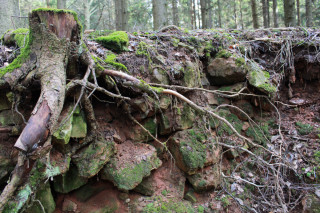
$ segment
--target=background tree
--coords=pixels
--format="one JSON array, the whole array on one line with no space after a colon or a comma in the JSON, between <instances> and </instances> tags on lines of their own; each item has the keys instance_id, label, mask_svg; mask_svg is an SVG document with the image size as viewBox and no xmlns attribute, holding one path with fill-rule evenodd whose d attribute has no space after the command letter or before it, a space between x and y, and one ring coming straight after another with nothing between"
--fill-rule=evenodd
<instances>
[{"instance_id":1,"label":"background tree","mask_svg":"<svg viewBox=\"0 0 320 213\"><path fill-rule=\"evenodd\" d=\"M253 28L257 29L258 27L259 29L258 16L257 9L256 0L251 0L251 4L252 18Z\"/></svg>"},{"instance_id":2,"label":"background tree","mask_svg":"<svg viewBox=\"0 0 320 213\"><path fill-rule=\"evenodd\" d=\"M128 20L129 16L128 9L128 1L126 0L115 0L115 8L116 26L116 30L121 30L128 31Z\"/></svg>"},{"instance_id":3,"label":"background tree","mask_svg":"<svg viewBox=\"0 0 320 213\"><path fill-rule=\"evenodd\" d=\"M178 0L172 0L172 7L173 23L174 25L179 26L179 14L178 7L177 3L178 5Z\"/></svg>"},{"instance_id":4,"label":"background tree","mask_svg":"<svg viewBox=\"0 0 320 213\"><path fill-rule=\"evenodd\" d=\"M66 9L67 8L66 5L66 0L57 0L57 8L60 9Z\"/></svg>"},{"instance_id":5,"label":"background tree","mask_svg":"<svg viewBox=\"0 0 320 213\"><path fill-rule=\"evenodd\" d=\"M166 26L168 22L167 21L167 1L165 0L154 0L152 1L153 9L152 7L153 14L153 18L154 30L157 30L161 28L162 27Z\"/></svg>"},{"instance_id":6,"label":"background tree","mask_svg":"<svg viewBox=\"0 0 320 213\"><path fill-rule=\"evenodd\" d=\"M285 26L288 27L292 27L296 25L295 10L295 1L293 0L285 0L283 1L284 9L284 18Z\"/></svg>"},{"instance_id":7,"label":"background tree","mask_svg":"<svg viewBox=\"0 0 320 213\"><path fill-rule=\"evenodd\" d=\"M274 26L275 28L279 27L278 23L278 19L277 6L277 0L273 0L273 20Z\"/></svg>"},{"instance_id":8,"label":"background tree","mask_svg":"<svg viewBox=\"0 0 320 213\"><path fill-rule=\"evenodd\" d=\"M10 0L12 1L4 0L0 0L0 22L0 35L1 35L7 30L13 28L13 26L11 20L12 17L10 16L18 16L20 15L19 8L19 0Z\"/></svg>"},{"instance_id":9,"label":"background tree","mask_svg":"<svg viewBox=\"0 0 320 213\"><path fill-rule=\"evenodd\" d=\"M305 0L306 20L306 26L308 27L312 27L313 25L312 20L313 22L312 13L312 1L310 0Z\"/></svg>"}]
</instances>

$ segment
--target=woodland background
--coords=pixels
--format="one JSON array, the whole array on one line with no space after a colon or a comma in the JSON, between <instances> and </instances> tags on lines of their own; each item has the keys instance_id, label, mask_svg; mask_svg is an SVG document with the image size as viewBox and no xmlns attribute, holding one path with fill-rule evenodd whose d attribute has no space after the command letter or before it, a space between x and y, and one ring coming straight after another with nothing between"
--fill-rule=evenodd
<instances>
[{"instance_id":1,"label":"woodland background","mask_svg":"<svg viewBox=\"0 0 320 213\"><path fill-rule=\"evenodd\" d=\"M319 26L320 22L320 0L224 0L129 0L24 0L0 0L0 34L4 33L9 28L27 27L28 22L27 17L29 12L33 9L40 7L46 7L73 10L77 12L85 30L92 29L99 30L103 29L132 31L144 31L157 30L162 27L168 25L174 25L188 29L200 29L221 28L244 29L278 27L296 27L294 26L308 27Z\"/></svg>"}]
</instances>

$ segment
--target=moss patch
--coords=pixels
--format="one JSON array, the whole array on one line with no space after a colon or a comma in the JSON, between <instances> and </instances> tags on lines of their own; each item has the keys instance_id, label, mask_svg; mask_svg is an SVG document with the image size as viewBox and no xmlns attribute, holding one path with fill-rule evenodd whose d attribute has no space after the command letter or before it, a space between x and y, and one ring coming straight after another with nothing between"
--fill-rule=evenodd
<instances>
[{"instance_id":1,"label":"moss patch","mask_svg":"<svg viewBox=\"0 0 320 213\"><path fill-rule=\"evenodd\" d=\"M232 54L226 50L222 50L218 52L216 56L216 58L228 58L232 56Z\"/></svg>"},{"instance_id":2,"label":"moss patch","mask_svg":"<svg viewBox=\"0 0 320 213\"><path fill-rule=\"evenodd\" d=\"M116 62L116 55L114 54L109 54L111 55L107 55L105 60L103 61L106 62L108 64L112 65L114 67L119 70L123 70L122 71L128 72L128 70L126 66L120 63Z\"/></svg>"},{"instance_id":3,"label":"moss patch","mask_svg":"<svg viewBox=\"0 0 320 213\"><path fill-rule=\"evenodd\" d=\"M297 129L300 135L307 135L313 131L314 127L312 125L303 123L301 122L296 122Z\"/></svg>"},{"instance_id":4,"label":"moss patch","mask_svg":"<svg viewBox=\"0 0 320 213\"><path fill-rule=\"evenodd\" d=\"M105 47L117 53L120 53L126 50L129 43L129 39L127 33L123 31L117 31L112 33L107 36L102 36L95 39L97 42L101 44Z\"/></svg>"}]
</instances>

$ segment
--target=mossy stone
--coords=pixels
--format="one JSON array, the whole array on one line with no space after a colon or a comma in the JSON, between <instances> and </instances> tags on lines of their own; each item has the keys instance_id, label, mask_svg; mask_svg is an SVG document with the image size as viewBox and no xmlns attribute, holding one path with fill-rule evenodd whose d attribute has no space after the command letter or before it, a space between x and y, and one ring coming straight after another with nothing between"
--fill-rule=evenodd
<instances>
[{"instance_id":1,"label":"mossy stone","mask_svg":"<svg viewBox=\"0 0 320 213\"><path fill-rule=\"evenodd\" d=\"M197 199L195 195L194 191L190 190L184 195L184 199L190 201L192 203L196 203L197 201Z\"/></svg>"},{"instance_id":2,"label":"mossy stone","mask_svg":"<svg viewBox=\"0 0 320 213\"><path fill-rule=\"evenodd\" d=\"M78 175L81 177L85 178L89 178L97 174L102 168L110 159L113 154L114 156L115 150L115 145L113 141L100 140L96 140L98 141L93 142L88 146L83 149L75 155L72 157L73 163L74 162L78 169Z\"/></svg>"},{"instance_id":3,"label":"mossy stone","mask_svg":"<svg viewBox=\"0 0 320 213\"><path fill-rule=\"evenodd\" d=\"M77 189L87 183L88 180L85 178L80 177L79 174L78 169L75 167L77 166L70 166L70 168L68 172L62 175L55 177L54 178L53 187L54 185L54 191L61 193L68 193L76 189Z\"/></svg>"},{"instance_id":4,"label":"mossy stone","mask_svg":"<svg viewBox=\"0 0 320 213\"><path fill-rule=\"evenodd\" d=\"M200 192L207 190L208 190L219 187L221 183L221 176L219 168L219 164L214 164L203 169L199 172L193 175L188 176L187 178L193 187L195 191Z\"/></svg>"},{"instance_id":5,"label":"mossy stone","mask_svg":"<svg viewBox=\"0 0 320 213\"><path fill-rule=\"evenodd\" d=\"M124 155L118 155L112 158L110 162L106 164L101 174L101 178L113 182L118 189L126 191L134 189L137 185L141 183L144 177L149 176L152 170L160 167L162 163L160 159L157 156L156 150L153 146L146 144L138 144L130 150L131 154L136 154L134 149L139 149L140 156L136 156L132 157L130 154ZM126 146L126 144L121 144L122 146Z\"/></svg>"},{"instance_id":6,"label":"mossy stone","mask_svg":"<svg viewBox=\"0 0 320 213\"><path fill-rule=\"evenodd\" d=\"M68 144L70 140L72 129L73 116L71 116L62 127L57 130L53 135L53 142L55 142L65 145L63 144Z\"/></svg>"},{"instance_id":7,"label":"mossy stone","mask_svg":"<svg viewBox=\"0 0 320 213\"><path fill-rule=\"evenodd\" d=\"M50 213L54 212L56 205L53 196L51 192L50 184L48 183L47 183L38 190L36 194L36 200L40 201L38 202L34 201L31 207L27 208L25 212L28 213L43 213L43 209L41 208L43 207L46 213ZM39 202L41 203L42 207L40 205Z\"/></svg>"},{"instance_id":8,"label":"mossy stone","mask_svg":"<svg viewBox=\"0 0 320 213\"><path fill-rule=\"evenodd\" d=\"M0 95L0 111L4 110L11 109L11 104L6 95L4 92L1 92Z\"/></svg>"},{"instance_id":9,"label":"mossy stone","mask_svg":"<svg viewBox=\"0 0 320 213\"><path fill-rule=\"evenodd\" d=\"M129 137L135 142L147 142L153 140L153 138L144 130L138 125L135 125L132 129L132 130ZM154 136L155 136L158 128L157 120L156 119L151 117L152 118L148 118L141 122L141 123L144 127L146 129Z\"/></svg>"},{"instance_id":10,"label":"mossy stone","mask_svg":"<svg viewBox=\"0 0 320 213\"><path fill-rule=\"evenodd\" d=\"M105 47L117 53L120 53L126 50L129 43L129 39L127 33L123 31L117 31L112 33L107 36L102 36L95 39L97 42L101 44Z\"/></svg>"},{"instance_id":11,"label":"mossy stone","mask_svg":"<svg viewBox=\"0 0 320 213\"><path fill-rule=\"evenodd\" d=\"M16 113L10 110L4 110L0 112L0 122L1 126L12 126L18 124L20 124L22 121L21 117Z\"/></svg>"},{"instance_id":12,"label":"mossy stone","mask_svg":"<svg viewBox=\"0 0 320 213\"><path fill-rule=\"evenodd\" d=\"M249 84L253 86L259 90L271 96L274 96L277 90L276 86L273 85L270 81L270 75L268 72L264 71L259 68L259 65L253 64L252 63L249 69L248 77L247 77Z\"/></svg>"},{"instance_id":13,"label":"mossy stone","mask_svg":"<svg viewBox=\"0 0 320 213\"><path fill-rule=\"evenodd\" d=\"M73 115L72 126L72 128L71 135L69 135L73 138L85 138L87 134L87 125L84 114L80 109L78 106Z\"/></svg>"},{"instance_id":14,"label":"mossy stone","mask_svg":"<svg viewBox=\"0 0 320 213\"><path fill-rule=\"evenodd\" d=\"M207 166L218 162L220 158L220 149L214 142L213 138L207 133L202 129L191 129L178 132L173 135L169 141L169 149L175 159L177 166L182 170L190 175L195 174L198 170Z\"/></svg>"}]
</instances>

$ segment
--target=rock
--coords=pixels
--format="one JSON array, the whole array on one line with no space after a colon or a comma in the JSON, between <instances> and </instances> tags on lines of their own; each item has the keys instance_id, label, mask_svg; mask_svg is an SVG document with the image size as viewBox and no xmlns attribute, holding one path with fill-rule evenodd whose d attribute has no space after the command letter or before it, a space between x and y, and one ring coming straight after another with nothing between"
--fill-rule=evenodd
<instances>
[{"instance_id":1,"label":"rock","mask_svg":"<svg viewBox=\"0 0 320 213\"><path fill-rule=\"evenodd\" d=\"M246 100L240 100L236 102L233 104L242 110L251 118L254 116L254 113L252 105ZM237 109L233 108L230 108L230 111L236 115L239 119L243 121L247 121L249 118L243 113Z\"/></svg>"},{"instance_id":2,"label":"rock","mask_svg":"<svg viewBox=\"0 0 320 213\"><path fill-rule=\"evenodd\" d=\"M187 177L188 180L192 185L195 190L199 192L215 188L219 187L221 183L221 176L219 168L219 164L215 164L207 167L195 174Z\"/></svg>"},{"instance_id":3,"label":"rock","mask_svg":"<svg viewBox=\"0 0 320 213\"><path fill-rule=\"evenodd\" d=\"M107 36L102 36L95 39L97 42L101 44L105 47L117 53L120 53L126 50L128 46L129 42L129 39L127 33L123 31L117 31L112 33Z\"/></svg>"},{"instance_id":4,"label":"rock","mask_svg":"<svg viewBox=\"0 0 320 213\"><path fill-rule=\"evenodd\" d=\"M67 120L66 123L53 134L53 143L58 143L62 145L68 144L70 140L72 128L73 115L72 117L71 115L70 119ZM65 113L62 120L66 119L68 116L68 114L71 113L72 110L70 106L69 112L70 113Z\"/></svg>"},{"instance_id":5,"label":"rock","mask_svg":"<svg viewBox=\"0 0 320 213\"><path fill-rule=\"evenodd\" d=\"M254 64L256 65L251 65L251 68L249 69L247 78L250 85L254 86L256 88L260 91L273 97L277 91L277 90L276 86L271 83L270 75L267 71L263 71L259 66L260 65Z\"/></svg>"},{"instance_id":6,"label":"rock","mask_svg":"<svg viewBox=\"0 0 320 213\"><path fill-rule=\"evenodd\" d=\"M236 60L233 56L228 58L217 58L212 61L209 65L208 68L209 80L212 86L213 85L228 85L233 84L244 81L246 77L247 71L244 67L245 66L240 66L236 64Z\"/></svg>"},{"instance_id":7,"label":"rock","mask_svg":"<svg viewBox=\"0 0 320 213\"><path fill-rule=\"evenodd\" d=\"M192 127L195 119L195 114L194 110L187 104L186 103L178 105L173 109L175 110L168 110L165 112L161 118L160 129L160 133L161 135L165 135L178 130L184 130Z\"/></svg>"},{"instance_id":8,"label":"rock","mask_svg":"<svg viewBox=\"0 0 320 213\"><path fill-rule=\"evenodd\" d=\"M153 146L146 144L139 143L134 145L131 141L127 141L117 146L117 155L113 157L109 163L105 165L105 166L101 173L101 178L113 182L116 187L121 190L125 191L134 189L137 185L141 183L143 178L150 175L151 171L160 167L162 163L160 159L157 156L156 150Z\"/></svg>"},{"instance_id":9,"label":"rock","mask_svg":"<svg viewBox=\"0 0 320 213\"><path fill-rule=\"evenodd\" d=\"M78 201L82 202L86 202L87 201L92 197L96 195L100 192L104 190L104 188L94 184L89 183L81 187L74 192L74 194Z\"/></svg>"},{"instance_id":10,"label":"rock","mask_svg":"<svg viewBox=\"0 0 320 213\"><path fill-rule=\"evenodd\" d=\"M197 201L197 199L193 190L189 190L184 196L184 199L191 202L192 203L196 203Z\"/></svg>"},{"instance_id":11,"label":"rock","mask_svg":"<svg viewBox=\"0 0 320 213\"><path fill-rule=\"evenodd\" d=\"M133 125L130 130L127 134L127 138L132 140L137 143L146 142L153 140L153 138L144 130L138 125ZM146 129L154 136L155 136L158 128L158 126L156 118L148 118L141 122L140 122L144 127Z\"/></svg>"},{"instance_id":12,"label":"rock","mask_svg":"<svg viewBox=\"0 0 320 213\"><path fill-rule=\"evenodd\" d=\"M110 159L113 154L114 156L115 150L115 142L111 141L102 140L101 139L94 142L93 142L88 146L83 149L80 150L77 154L72 157L73 162L74 162L78 169L79 176L83 177L84 178L89 178L97 174L102 168Z\"/></svg>"},{"instance_id":13,"label":"rock","mask_svg":"<svg viewBox=\"0 0 320 213\"><path fill-rule=\"evenodd\" d=\"M10 154L12 152L4 146L5 145L0 144L0 185L7 180L5 180L5 177L11 173L14 168L14 162Z\"/></svg>"},{"instance_id":14,"label":"rock","mask_svg":"<svg viewBox=\"0 0 320 213\"><path fill-rule=\"evenodd\" d=\"M79 109L81 108L77 107L73 115L72 127L71 136L73 138L85 138L87 134L87 122L86 124L84 113Z\"/></svg>"},{"instance_id":15,"label":"rock","mask_svg":"<svg viewBox=\"0 0 320 213\"><path fill-rule=\"evenodd\" d=\"M77 189L87 183L87 179L79 176L78 170L76 166L70 166L70 168L68 172L62 175L60 175L56 177L54 177L53 185L56 192L63 193L68 193L76 189Z\"/></svg>"},{"instance_id":16,"label":"rock","mask_svg":"<svg viewBox=\"0 0 320 213\"><path fill-rule=\"evenodd\" d=\"M167 110L170 105L172 100L170 96L166 95L162 95L160 98L160 106L161 110Z\"/></svg>"},{"instance_id":17,"label":"rock","mask_svg":"<svg viewBox=\"0 0 320 213\"><path fill-rule=\"evenodd\" d=\"M200 71L199 67L197 64L190 61L187 61L185 65L184 72L183 82L183 86L190 87L198 87L200 84L201 86Z\"/></svg>"},{"instance_id":18,"label":"rock","mask_svg":"<svg viewBox=\"0 0 320 213\"><path fill-rule=\"evenodd\" d=\"M11 109L11 104L6 95L6 93L2 92L0 94L0 111L5 110Z\"/></svg>"},{"instance_id":19,"label":"rock","mask_svg":"<svg viewBox=\"0 0 320 213\"><path fill-rule=\"evenodd\" d=\"M28 213L42 213L45 211L46 213L50 213L54 212L56 205L53 197L51 191L50 185L51 184L47 183L38 190L35 197L35 200L38 200L39 202L34 201L32 204L32 206L26 209L25 212ZM41 202L41 206L40 204ZM43 206L43 210L42 208Z\"/></svg>"},{"instance_id":20,"label":"rock","mask_svg":"<svg viewBox=\"0 0 320 213\"><path fill-rule=\"evenodd\" d=\"M167 74L166 71L160 68L155 68L153 69L152 78L153 76L152 81L154 83L165 84L169 84L169 79Z\"/></svg>"},{"instance_id":21,"label":"rock","mask_svg":"<svg viewBox=\"0 0 320 213\"><path fill-rule=\"evenodd\" d=\"M318 198L314 195L313 194L309 194L304 198L302 202L303 206L303 213L319 213L320 211L320 198Z\"/></svg>"},{"instance_id":22,"label":"rock","mask_svg":"<svg viewBox=\"0 0 320 213\"><path fill-rule=\"evenodd\" d=\"M216 163L220 160L220 147L216 145L212 137L209 137L207 132L203 130L199 129L190 129L175 133L169 141L169 149L175 159L176 165L182 170L190 175L196 173L200 169L206 166Z\"/></svg>"},{"instance_id":23,"label":"rock","mask_svg":"<svg viewBox=\"0 0 320 213\"><path fill-rule=\"evenodd\" d=\"M151 196L163 195L166 194L165 196L169 195L176 198L181 199L183 198L185 183L186 179L183 172L169 161L165 163L159 168L151 173L151 175L143 179L143 180L134 190L144 195Z\"/></svg>"},{"instance_id":24,"label":"rock","mask_svg":"<svg viewBox=\"0 0 320 213\"><path fill-rule=\"evenodd\" d=\"M1 126L11 126L16 125L22 123L22 120L20 116L16 113L10 110L4 110L0 112L0 122Z\"/></svg>"},{"instance_id":25,"label":"rock","mask_svg":"<svg viewBox=\"0 0 320 213\"><path fill-rule=\"evenodd\" d=\"M72 201L68 199L64 199L62 206L62 211L65 212L76 212L77 208L77 204Z\"/></svg>"}]
</instances>

